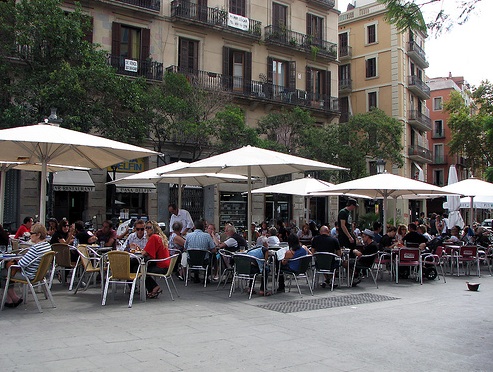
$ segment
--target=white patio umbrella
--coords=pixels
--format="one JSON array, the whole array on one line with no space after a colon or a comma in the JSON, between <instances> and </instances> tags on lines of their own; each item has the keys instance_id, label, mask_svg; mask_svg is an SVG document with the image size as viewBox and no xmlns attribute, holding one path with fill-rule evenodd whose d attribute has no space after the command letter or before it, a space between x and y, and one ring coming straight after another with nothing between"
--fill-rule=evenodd
<instances>
[{"instance_id":1,"label":"white patio umbrella","mask_svg":"<svg viewBox=\"0 0 493 372\"><path fill-rule=\"evenodd\" d=\"M383 198L384 233L386 233L387 209L387 202L388 198L396 198L405 195L435 194L442 195L451 194L439 187L419 181L396 175L384 172L383 173L354 180L339 184L325 191L329 193L338 192L342 194L355 193L366 195L374 199Z\"/></svg>"},{"instance_id":2,"label":"white patio umbrella","mask_svg":"<svg viewBox=\"0 0 493 372\"><path fill-rule=\"evenodd\" d=\"M473 220L473 204L475 196L493 196L493 184L488 182L477 179L473 177L472 178L466 179L453 184L442 187L443 190L457 194L470 197L470 226L472 226Z\"/></svg>"},{"instance_id":3,"label":"white patio umbrella","mask_svg":"<svg viewBox=\"0 0 493 372\"><path fill-rule=\"evenodd\" d=\"M460 195L452 195L447 197L447 204L449 212L448 220L449 224L449 228L452 228L454 226L458 226L462 229L464 226L464 222L460 213ZM453 165L449 166L448 185L454 184L458 182L457 172L455 166Z\"/></svg>"},{"instance_id":4,"label":"white patio umbrella","mask_svg":"<svg viewBox=\"0 0 493 372\"><path fill-rule=\"evenodd\" d=\"M127 185L135 185L149 183L174 183L178 184L178 208L181 208L182 200L182 196L181 189L183 184L197 186L206 186L224 182L247 181L247 177L239 175L229 174L201 173L177 174L167 174L168 172L177 171L187 167L189 163L178 161L177 162L169 164L125 177L120 179L109 182L106 184Z\"/></svg>"},{"instance_id":5,"label":"white patio umbrella","mask_svg":"<svg viewBox=\"0 0 493 372\"><path fill-rule=\"evenodd\" d=\"M3 221L4 215L5 185L7 172L11 169L23 170L30 171L38 171L38 172L42 170L42 166L40 163L30 164L23 162L0 162L0 223L4 222ZM70 169L75 170L88 170L91 168L79 167L70 167L52 164L47 164L47 172L65 171Z\"/></svg>"},{"instance_id":6,"label":"white patio umbrella","mask_svg":"<svg viewBox=\"0 0 493 372\"><path fill-rule=\"evenodd\" d=\"M243 175L248 177L247 226L250 227L252 218L251 213L252 208L251 201L251 181L252 177L271 177L279 175L306 171L311 170L347 170L345 168L304 158L251 146L244 146L244 147L214 156L191 163L188 167L174 173L195 173L199 172L208 173L226 173ZM248 228L248 240L251 241L251 230Z\"/></svg>"},{"instance_id":7,"label":"white patio umbrella","mask_svg":"<svg viewBox=\"0 0 493 372\"><path fill-rule=\"evenodd\" d=\"M335 185L329 182L313 178L309 176L307 177L272 185L257 189L252 190L252 194L258 194L256 193L267 194L272 193L294 195L305 197L305 218L308 224L309 218L309 201L313 193L319 192L335 186ZM351 195L352 197L367 198L366 196L360 195ZM327 196L337 196L337 194L331 194ZM327 195L319 195L323 197Z\"/></svg>"},{"instance_id":8,"label":"white patio umbrella","mask_svg":"<svg viewBox=\"0 0 493 372\"><path fill-rule=\"evenodd\" d=\"M104 168L124 161L142 157L146 157L157 153L151 150L89 134L66 129L55 125L44 123L0 130L0 161L23 162L31 164L40 163L41 167L40 213L40 222L44 224L46 207L46 182L47 164L93 168Z\"/></svg>"}]
</instances>

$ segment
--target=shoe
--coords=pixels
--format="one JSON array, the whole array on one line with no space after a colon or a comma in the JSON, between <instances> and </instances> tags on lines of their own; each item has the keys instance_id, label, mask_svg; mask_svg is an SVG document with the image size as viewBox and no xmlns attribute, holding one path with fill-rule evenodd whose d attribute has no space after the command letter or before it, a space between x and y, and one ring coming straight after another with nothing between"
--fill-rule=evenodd
<instances>
[{"instance_id":1,"label":"shoe","mask_svg":"<svg viewBox=\"0 0 493 372\"><path fill-rule=\"evenodd\" d=\"M361 279L357 278L359 279L355 279L352 284L352 287L356 287L361 281Z\"/></svg>"},{"instance_id":2,"label":"shoe","mask_svg":"<svg viewBox=\"0 0 493 372\"><path fill-rule=\"evenodd\" d=\"M151 299L155 299L158 298L159 294L163 293L162 292L162 290L160 289L157 291L155 291L147 293L147 298Z\"/></svg>"},{"instance_id":3,"label":"shoe","mask_svg":"<svg viewBox=\"0 0 493 372\"><path fill-rule=\"evenodd\" d=\"M277 290L277 292L284 293L285 291L285 287L279 287Z\"/></svg>"},{"instance_id":4,"label":"shoe","mask_svg":"<svg viewBox=\"0 0 493 372\"><path fill-rule=\"evenodd\" d=\"M4 306L9 308L13 308L16 307L15 303L5 303Z\"/></svg>"},{"instance_id":5,"label":"shoe","mask_svg":"<svg viewBox=\"0 0 493 372\"><path fill-rule=\"evenodd\" d=\"M181 281L184 281L184 279L182 275L178 273L176 273L177 278Z\"/></svg>"},{"instance_id":6,"label":"shoe","mask_svg":"<svg viewBox=\"0 0 493 372\"><path fill-rule=\"evenodd\" d=\"M57 271L56 276L60 284L62 283L62 276L60 272L58 272Z\"/></svg>"},{"instance_id":7,"label":"shoe","mask_svg":"<svg viewBox=\"0 0 493 372\"><path fill-rule=\"evenodd\" d=\"M325 282L321 283L320 284L321 289L322 288L326 288L327 283Z\"/></svg>"},{"instance_id":8,"label":"shoe","mask_svg":"<svg viewBox=\"0 0 493 372\"><path fill-rule=\"evenodd\" d=\"M23 303L23 298L19 298L19 299L15 304L14 302L14 307L16 307Z\"/></svg>"}]
</instances>

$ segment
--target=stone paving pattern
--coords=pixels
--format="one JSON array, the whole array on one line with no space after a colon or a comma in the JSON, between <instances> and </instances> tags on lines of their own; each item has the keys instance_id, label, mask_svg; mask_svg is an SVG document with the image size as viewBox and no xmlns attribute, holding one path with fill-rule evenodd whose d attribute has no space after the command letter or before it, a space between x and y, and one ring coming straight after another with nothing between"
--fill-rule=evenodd
<instances>
[{"instance_id":1,"label":"stone paving pattern","mask_svg":"<svg viewBox=\"0 0 493 372\"><path fill-rule=\"evenodd\" d=\"M99 286L74 295L56 281L52 287L57 309L50 308L48 300L40 300L45 313L39 314L30 295L28 304L14 309L7 308L0 315L3 351L0 355L0 371L142 371L148 370L171 371L393 371L493 371L493 322L493 278L488 273L481 277L447 277L447 284L443 280L425 281L423 285L410 280L392 284L385 276L376 289L369 277L355 288L340 287L332 293L327 289L316 288L313 298L305 286L303 300L325 301L327 297L366 294L368 298L376 295L394 297L398 299L286 313L264 309L258 306L301 300L295 288L291 292L266 297L254 296L248 301L248 295L238 291L229 299L227 289L216 290L214 283L206 288L199 284L184 285L176 280L181 297L172 302L162 283L163 292L158 299L140 303L137 294L132 309L127 308L128 295L119 290L113 301L110 295L106 307L101 307ZM467 291L466 280L482 283L478 292Z\"/></svg>"}]
</instances>

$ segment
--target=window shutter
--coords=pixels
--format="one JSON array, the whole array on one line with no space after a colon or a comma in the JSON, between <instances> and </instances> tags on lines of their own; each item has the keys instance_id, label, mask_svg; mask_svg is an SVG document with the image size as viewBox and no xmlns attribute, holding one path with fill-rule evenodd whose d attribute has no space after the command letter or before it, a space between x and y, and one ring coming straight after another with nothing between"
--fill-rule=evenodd
<instances>
[{"instance_id":1,"label":"window shutter","mask_svg":"<svg viewBox=\"0 0 493 372\"><path fill-rule=\"evenodd\" d=\"M252 53L250 52L246 52L244 53L245 57L244 76L243 82L244 86L244 92L250 93L251 89L252 73Z\"/></svg>"},{"instance_id":2,"label":"window shutter","mask_svg":"<svg viewBox=\"0 0 493 372\"><path fill-rule=\"evenodd\" d=\"M323 92L327 95L327 99L330 99L331 97L331 71L325 71L325 88L324 86L325 92Z\"/></svg>"},{"instance_id":3,"label":"window shutter","mask_svg":"<svg viewBox=\"0 0 493 372\"><path fill-rule=\"evenodd\" d=\"M289 77L288 88L291 90L295 90L296 88L296 61L293 61L289 62Z\"/></svg>"},{"instance_id":4,"label":"window shutter","mask_svg":"<svg viewBox=\"0 0 493 372\"><path fill-rule=\"evenodd\" d=\"M112 27L112 45L111 54L114 56L120 56L120 42L121 24L119 23L113 22Z\"/></svg>"},{"instance_id":5,"label":"window shutter","mask_svg":"<svg viewBox=\"0 0 493 372\"><path fill-rule=\"evenodd\" d=\"M311 35L313 35L312 30L312 15L308 13L306 15L306 34L310 36Z\"/></svg>"},{"instance_id":6,"label":"window shutter","mask_svg":"<svg viewBox=\"0 0 493 372\"><path fill-rule=\"evenodd\" d=\"M148 29L141 29L141 60L145 60L150 57L150 30Z\"/></svg>"},{"instance_id":7,"label":"window shutter","mask_svg":"<svg viewBox=\"0 0 493 372\"><path fill-rule=\"evenodd\" d=\"M232 89L232 80L230 62L230 56L231 52L230 48L223 46L223 65L222 69L223 81L223 85L224 85L226 89Z\"/></svg>"},{"instance_id":8,"label":"window shutter","mask_svg":"<svg viewBox=\"0 0 493 372\"><path fill-rule=\"evenodd\" d=\"M307 98L308 100L312 100L313 92L312 92L311 75L311 68L307 66L306 69L306 84L305 88L307 93Z\"/></svg>"}]
</instances>

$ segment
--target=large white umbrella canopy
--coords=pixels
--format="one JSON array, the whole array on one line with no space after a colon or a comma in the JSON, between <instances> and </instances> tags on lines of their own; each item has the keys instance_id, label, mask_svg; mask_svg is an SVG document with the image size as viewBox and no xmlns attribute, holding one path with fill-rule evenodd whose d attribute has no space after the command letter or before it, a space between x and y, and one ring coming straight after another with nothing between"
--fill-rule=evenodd
<instances>
[{"instance_id":1,"label":"large white umbrella canopy","mask_svg":"<svg viewBox=\"0 0 493 372\"><path fill-rule=\"evenodd\" d=\"M307 197L305 208L306 213L305 217L307 222L309 221L309 199L313 193L319 192L335 186L335 185L329 182L313 178L309 176L307 177L272 185L252 190L252 194L262 193L263 194L268 194L272 193L294 195ZM352 195L350 196L367 198L366 196L358 195ZM321 196L335 196L338 194L331 194L329 195L318 195Z\"/></svg>"},{"instance_id":2,"label":"large white umbrella canopy","mask_svg":"<svg viewBox=\"0 0 493 372\"><path fill-rule=\"evenodd\" d=\"M183 184L195 186L206 186L224 182L247 181L247 177L239 175L231 174L199 173L179 174L167 174L170 172L177 171L187 167L189 163L178 161L177 162L169 164L142 172L130 175L130 176L109 182L107 184L126 185L134 185L150 183L173 183L178 184L178 208L181 208L182 200L181 188Z\"/></svg>"},{"instance_id":3,"label":"large white umbrella canopy","mask_svg":"<svg viewBox=\"0 0 493 372\"><path fill-rule=\"evenodd\" d=\"M386 233L387 209L387 198L397 198L406 195L420 195L424 194L437 195L443 195L450 194L439 187L419 181L385 172L383 173L354 180L342 183L326 190L327 193L337 192L343 194L355 193L365 195L374 199L383 198L384 233Z\"/></svg>"},{"instance_id":4,"label":"large white umbrella canopy","mask_svg":"<svg viewBox=\"0 0 493 372\"><path fill-rule=\"evenodd\" d=\"M456 194L470 197L470 226L472 226L473 220L473 203L474 197L479 196L493 196L493 184L488 182L477 179L472 177L458 182L451 185L444 186L442 189L449 192Z\"/></svg>"},{"instance_id":5,"label":"large white umbrella canopy","mask_svg":"<svg viewBox=\"0 0 493 372\"><path fill-rule=\"evenodd\" d=\"M40 217L40 222L44 224L46 209L46 176L48 164L55 164L67 166L94 168L104 168L128 160L149 156L157 153L151 150L89 134L66 129L53 124L39 123L40 124L0 130L0 161L23 162L31 164L41 163Z\"/></svg>"},{"instance_id":6,"label":"large white umbrella canopy","mask_svg":"<svg viewBox=\"0 0 493 372\"><path fill-rule=\"evenodd\" d=\"M449 224L449 228L452 228L454 226L458 226L462 229L464 226L464 222L460 213L460 195L452 195L447 197L447 204L449 212L448 220ZM449 166L448 185L454 184L458 182L457 172L455 166L453 165Z\"/></svg>"},{"instance_id":7,"label":"large white umbrella canopy","mask_svg":"<svg viewBox=\"0 0 493 372\"><path fill-rule=\"evenodd\" d=\"M250 227L252 218L251 213L251 181L252 177L271 177L285 174L301 172L312 170L346 170L346 168L291 155L264 149L251 146L244 146L244 147L197 161L176 173L195 173L199 172L208 173L226 173L243 175L248 177L247 227ZM251 230L247 228L249 241L251 241Z\"/></svg>"}]
</instances>

